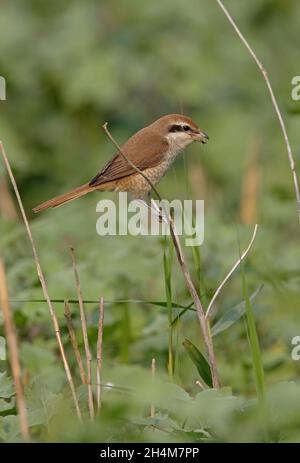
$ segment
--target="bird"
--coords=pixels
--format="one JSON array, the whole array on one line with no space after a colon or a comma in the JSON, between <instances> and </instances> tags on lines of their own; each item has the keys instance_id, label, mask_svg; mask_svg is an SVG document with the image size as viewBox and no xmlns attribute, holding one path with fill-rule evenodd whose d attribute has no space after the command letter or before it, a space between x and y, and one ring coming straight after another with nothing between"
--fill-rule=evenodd
<instances>
[{"instance_id":1,"label":"bird","mask_svg":"<svg viewBox=\"0 0 300 463\"><path fill-rule=\"evenodd\" d=\"M108 191L127 192L133 199L141 199L149 193L152 187L145 177L136 171L133 166L137 168L150 180L153 185L157 184L168 170L179 153L185 149L188 145L195 141L205 144L209 139L208 135L200 129L196 123L189 117L179 114L169 114L161 117L149 125L143 128L130 137L117 154L88 182L74 189L42 203L32 210L37 213L50 208L55 208L74 200L93 191ZM131 166L126 160L131 161Z\"/></svg>"}]
</instances>

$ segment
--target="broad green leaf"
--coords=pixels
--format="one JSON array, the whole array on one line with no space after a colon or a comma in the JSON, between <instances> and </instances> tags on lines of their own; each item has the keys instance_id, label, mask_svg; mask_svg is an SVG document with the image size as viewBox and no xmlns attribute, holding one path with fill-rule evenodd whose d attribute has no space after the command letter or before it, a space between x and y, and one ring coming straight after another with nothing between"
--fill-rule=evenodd
<instances>
[{"instance_id":1,"label":"broad green leaf","mask_svg":"<svg viewBox=\"0 0 300 463\"><path fill-rule=\"evenodd\" d=\"M212 378L211 374L210 367L207 360L199 350L192 342L187 339L183 340L183 344L192 361L195 365L197 369L200 376L209 387L212 387Z\"/></svg>"},{"instance_id":2,"label":"broad green leaf","mask_svg":"<svg viewBox=\"0 0 300 463\"><path fill-rule=\"evenodd\" d=\"M15 393L12 379L9 377L8 377L6 372L0 372L0 398L2 398L6 399L12 397Z\"/></svg>"},{"instance_id":3,"label":"broad green leaf","mask_svg":"<svg viewBox=\"0 0 300 463\"><path fill-rule=\"evenodd\" d=\"M13 409L15 406L15 399L14 397L9 400L1 399L0 400L0 413L7 412L9 410Z\"/></svg>"},{"instance_id":4,"label":"broad green leaf","mask_svg":"<svg viewBox=\"0 0 300 463\"><path fill-rule=\"evenodd\" d=\"M8 416L0 417L0 440L2 439L3 441L8 442L13 442L19 440L20 436L19 417L16 415L6 415Z\"/></svg>"}]
</instances>

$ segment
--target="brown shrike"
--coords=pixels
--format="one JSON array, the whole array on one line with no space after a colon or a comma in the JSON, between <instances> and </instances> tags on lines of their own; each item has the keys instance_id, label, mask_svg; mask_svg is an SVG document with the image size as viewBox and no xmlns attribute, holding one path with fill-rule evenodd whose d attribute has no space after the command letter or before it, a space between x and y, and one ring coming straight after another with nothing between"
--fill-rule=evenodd
<instances>
[{"instance_id":1,"label":"brown shrike","mask_svg":"<svg viewBox=\"0 0 300 463\"><path fill-rule=\"evenodd\" d=\"M171 114L160 118L150 125L142 129L132 136L121 148L122 153L128 159L151 180L153 184L158 183L174 161L179 152L195 140L206 144L209 138L197 125L193 120L185 116L177 114ZM143 198L151 189L149 182L130 165L122 155L118 152L90 182L59 196L53 198L35 207L33 212L39 212L49 208L54 208L84 195L92 191L121 191L128 192L133 198Z\"/></svg>"}]
</instances>

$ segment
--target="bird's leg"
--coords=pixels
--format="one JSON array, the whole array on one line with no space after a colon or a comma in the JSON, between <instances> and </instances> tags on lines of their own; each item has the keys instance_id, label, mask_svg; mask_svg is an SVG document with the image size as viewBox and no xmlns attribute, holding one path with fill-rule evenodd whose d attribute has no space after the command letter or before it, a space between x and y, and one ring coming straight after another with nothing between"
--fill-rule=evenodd
<instances>
[{"instance_id":1,"label":"bird's leg","mask_svg":"<svg viewBox=\"0 0 300 463\"><path fill-rule=\"evenodd\" d=\"M160 224L163 220L162 211L157 205L154 201L151 196L151 195L150 191L145 198L146 199L142 199L140 198L136 200L148 209L149 214L148 221L150 220L150 224L152 219L156 219Z\"/></svg>"},{"instance_id":2,"label":"bird's leg","mask_svg":"<svg viewBox=\"0 0 300 463\"><path fill-rule=\"evenodd\" d=\"M160 223L160 218L155 204L152 198L151 190L147 193L146 200L148 205L149 211L149 215L150 223L154 220Z\"/></svg>"},{"instance_id":3,"label":"bird's leg","mask_svg":"<svg viewBox=\"0 0 300 463\"><path fill-rule=\"evenodd\" d=\"M149 201L150 199L151 210L152 210L154 215L158 217L159 223L165 222L167 224L169 223L168 218L165 214L162 207L158 207L153 198L151 198L151 192L149 192L148 195Z\"/></svg>"}]
</instances>

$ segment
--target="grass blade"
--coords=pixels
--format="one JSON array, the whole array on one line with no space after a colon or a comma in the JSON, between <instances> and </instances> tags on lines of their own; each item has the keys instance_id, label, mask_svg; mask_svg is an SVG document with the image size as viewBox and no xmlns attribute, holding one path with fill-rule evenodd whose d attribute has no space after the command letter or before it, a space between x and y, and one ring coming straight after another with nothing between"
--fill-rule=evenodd
<instances>
[{"instance_id":1,"label":"grass blade","mask_svg":"<svg viewBox=\"0 0 300 463\"><path fill-rule=\"evenodd\" d=\"M265 403L265 381L263 365L261 352L259 344L258 334L257 333L254 315L253 308L251 300L249 296L248 287L245 274L244 261L241 264L241 270L243 289L243 295L245 303L245 317L247 329L250 350L251 352L255 381L258 398L261 403Z\"/></svg>"},{"instance_id":2,"label":"grass blade","mask_svg":"<svg viewBox=\"0 0 300 463\"><path fill-rule=\"evenodd\" d=\"M163 262L165 285L166 298L166 302L168 313L169 329L168 352L168 372L171 379L173 379L174 371L174 363L173 332L173 328L172 323L173 319L172 310L172 290L171 281L172 269L173 251L173 247L171 241L168 242L167 237L165 239L165 245L163 257Z\"/></svg>"}]
</instances>

